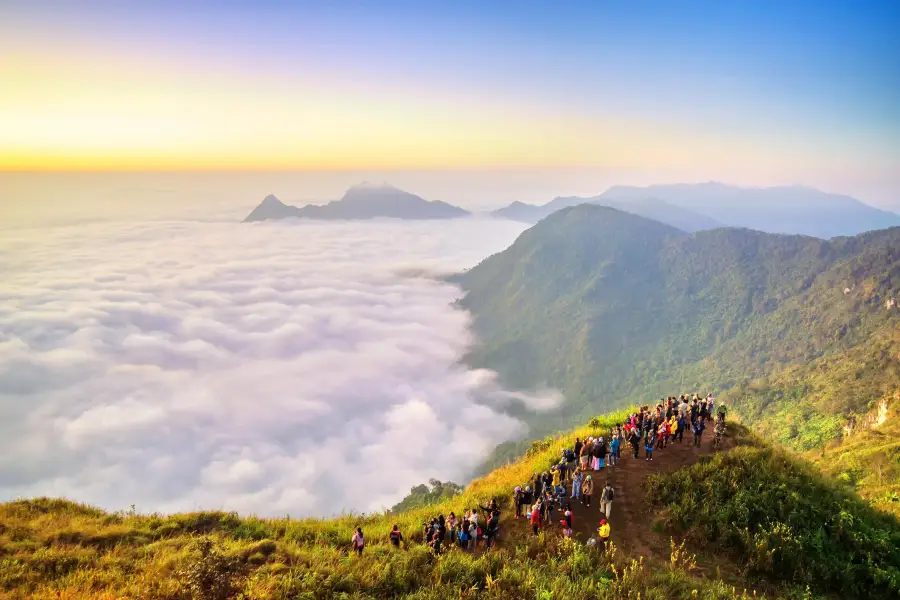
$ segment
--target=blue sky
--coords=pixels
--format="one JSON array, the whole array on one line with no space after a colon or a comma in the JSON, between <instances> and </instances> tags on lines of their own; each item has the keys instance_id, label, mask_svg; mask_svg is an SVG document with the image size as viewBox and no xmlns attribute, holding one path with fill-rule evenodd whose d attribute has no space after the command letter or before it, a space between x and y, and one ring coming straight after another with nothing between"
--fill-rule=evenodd
<instances>
[{"instance_id":1,"label":"blue sky","mask_svg":"<svg viewBox=\"0 0 900 600\"><path fill-rule=\"evenodd\" d=\"M898 182L892 173L900 162L900 2L673 1L669 2L170 2L47 2L6 2L0 10L0 47L14 76L7 79L22 90L3 111L29 114L0 139L0 166L34 165L117 166L121 156L164 166L178 154L143 126L158 119L160 132L178 131L181 146L209 136L216 148L192 147L192 156L210 155L195 166L261 167L240 151L250 146L279 168L361 168L369 160L400 168L452 166L573 166L708 167L710 178L746 175L788 177L793 166L797 181L816 184L815 174L842 170L849 180L876 182L886 191ZM285 127L260 125L257 107L268 104ZM104 143L81 148L72 140L97 129ZM212 101L223 116L221 121L197 117ZM53 121L56 130L33 135L29 124ZM67 107L68 85L84 105ZM34 97L59 97L36 110ZM168 112L153 111L163 93ZM237 124L233 137L223 136L230 124ZM483 140L484 151L465 158ZM68 138L62 133L71 118L74 124ZM62 76L83 71L85 78ZM125 147L117 153L115 135Z\"/></svg>"}]
</instances>

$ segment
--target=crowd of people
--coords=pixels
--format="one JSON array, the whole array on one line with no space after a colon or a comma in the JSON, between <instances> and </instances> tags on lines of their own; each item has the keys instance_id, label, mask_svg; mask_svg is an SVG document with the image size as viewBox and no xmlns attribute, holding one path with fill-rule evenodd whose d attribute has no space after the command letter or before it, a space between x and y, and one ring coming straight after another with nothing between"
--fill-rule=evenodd
<instances>
[{"instance_id":1,"label":"crowd of people","mask_svg":"<svg viewBox=\"0 0 900 600\"><path fill-rule=\"evenodd\" d=\"M685 431L693 433L693 445L699 447L708 422L715 418L713 446L717 448L725 431L726 405L717 402L711 394L704 398L695 393L691 396L669 397L660 401L655 407L643 406L605 436L576 439L572 447L563 449L561 457L542 473L534 473L529 481L514 488L512 498L516 519L527 518L533 534L538 535L545 527L558 525L564 537L572 537L574 530L573 501L590 508L596 490L593 474L619 467L622 446L629 445L634 459L640 458L640 448L644 448L644 460L653 461L653 452L667 447L671 443L683 443ZM480 545L487 550L493 546L500 534L498 502L492 498L489 503L477 508L469 509L459 518L452 511L445 517L442 513L422 525L423 540L438 554L451 544L464 550L473 551ZM599 492L598 500L601 518L596 537L589 539L588 544L608 543L611 530L609 521L616 492L607 479ZM362 530L358 527L351 540L352 549L361 555L365 542ZM398 548L405 539L395 524L389 535L390 543Z\"/></svg>"}]
</instances>

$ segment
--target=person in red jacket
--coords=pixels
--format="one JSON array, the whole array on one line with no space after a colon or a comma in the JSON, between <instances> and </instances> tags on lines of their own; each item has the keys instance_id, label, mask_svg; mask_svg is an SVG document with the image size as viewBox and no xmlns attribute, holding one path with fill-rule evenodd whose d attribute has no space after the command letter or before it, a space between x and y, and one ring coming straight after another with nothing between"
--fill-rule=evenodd
<instances>
[{"instance_id":1,"label":"person in red jacket","mask_svg":"<svg viewBox=\"0 0 900 600\"><path fill-rule=\"evenodd\" d=\"M531 510L530 520L532 527L534 535L538 535L541 527L541 511L539 506L536 503Z\"/></svg>"},{"instance_id":2,"label":"person in red jacket","mask_svg":"<svg viewBox=\"0 0 900 600\"><path fill-rule=\"evenodd\" d=\"M564 518L561 522L563 529L563 533L565 537L571 538L573 534L573 529L574 517L572 514L571 510L566 510L564 514Z\"/></svg>"}]
</instances>

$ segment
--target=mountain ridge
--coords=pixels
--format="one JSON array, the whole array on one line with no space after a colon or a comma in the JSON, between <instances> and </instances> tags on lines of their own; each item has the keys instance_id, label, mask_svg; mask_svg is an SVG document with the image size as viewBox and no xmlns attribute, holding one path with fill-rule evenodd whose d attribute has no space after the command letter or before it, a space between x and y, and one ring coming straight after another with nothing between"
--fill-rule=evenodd
<instances>
[{"instance_id":1,"label":"mountain ridge","mask_svg":"<svg viewBox=\"0 0 900 600\"><path fill-rule=\"evenodd\" d=\"M341 198L322 205L311 204L300 207L285 204L271 193L242 221L246 223L287 218L304 218L330 220L362 220L376 218L394 218L414 220L424 220L457 218L471 215L468 211L444 202L434 200L430 201L387 184L372 184L367 181L350 187Z\"/></svg>"},{"instance_id":2,"label":"mountain ridge","mask_svg":"<svg viewBox=\"0 0 900 600\"><path fill-rule=\"evenodd\" d=\"M792 384L778 374L789 371L816 390L816 365L838 358L871 374L861 386L843 378L831 384L845 394L838 402L829 395L803 396L805 422L772 422L773 434L794 431L793 437L802 448L821 444L840 432L840 419L866 408L866 403L887 390L900 368L900 354L890 353L900 342L887 333L900 327L900 310L885 307L890 298L900 297L900 227L825 240L809 236L765 233L743 228L724 228L688 233L609 208L581 205L555 212L522 234L508 249L489 258L456 279L466 293L458 304L471 312L478 342L467 359L472 366L496 369L509 386L551 385L563 390L570 401L556 417L532 422L534 435L542 435L596 411L661 396L672 388L733 390L738 400L740 387L762 376L782 391ZM815 419L832 414L827 423Z\"/></svg>"},{"instance_id":3,"label":"mountain ridge","mask_svg":"<svg viewBox=\"0 0 900 600\"><path fill-rule=\"evenodd\" d=\"M559 209L583 203L601 204L664 222L689 232L722 227L744 227L772 233L800 234L827 239L834 237L856 235L865 231L900 226L900 214L870 206L850 196L830 193L803 186L783 186L752 188L733 186L715 182L698 183L658 184L643 187L617 185L594 197L557 197L542 206L515 202L491 213L496 216L534 223Z\"/></svg>"}]
</instances>

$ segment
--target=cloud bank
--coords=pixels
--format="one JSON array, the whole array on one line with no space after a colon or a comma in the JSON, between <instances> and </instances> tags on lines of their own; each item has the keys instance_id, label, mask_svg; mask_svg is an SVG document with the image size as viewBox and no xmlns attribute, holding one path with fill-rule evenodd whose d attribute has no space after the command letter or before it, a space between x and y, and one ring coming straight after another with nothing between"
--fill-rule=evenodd
<instances>
[{"instance_id":1,"label":"cloud bank","mask_svg":"<svg viewBox=\"0 0 900 600\"><path fill-rule=\"evenodd\" d=\"M0 401L0 499L39 495L63 496L116 510L134 504L142 511L222 509L265 515L330 515L344 510L369 511L392 505L413 486L430 478L464 480L496 444L526 434L525 425L501 411L513 399L540 411L561 401L558 393L504 391L491 371L466 369L457 362L472 342L468 314L450 306L459 290L420 275L468 267L508 245L523 227L509 222L471 219L447 222L291 223L232 224L179 222L115 223L5 231L0 258Z\"/></svg>"}]
</instances>

